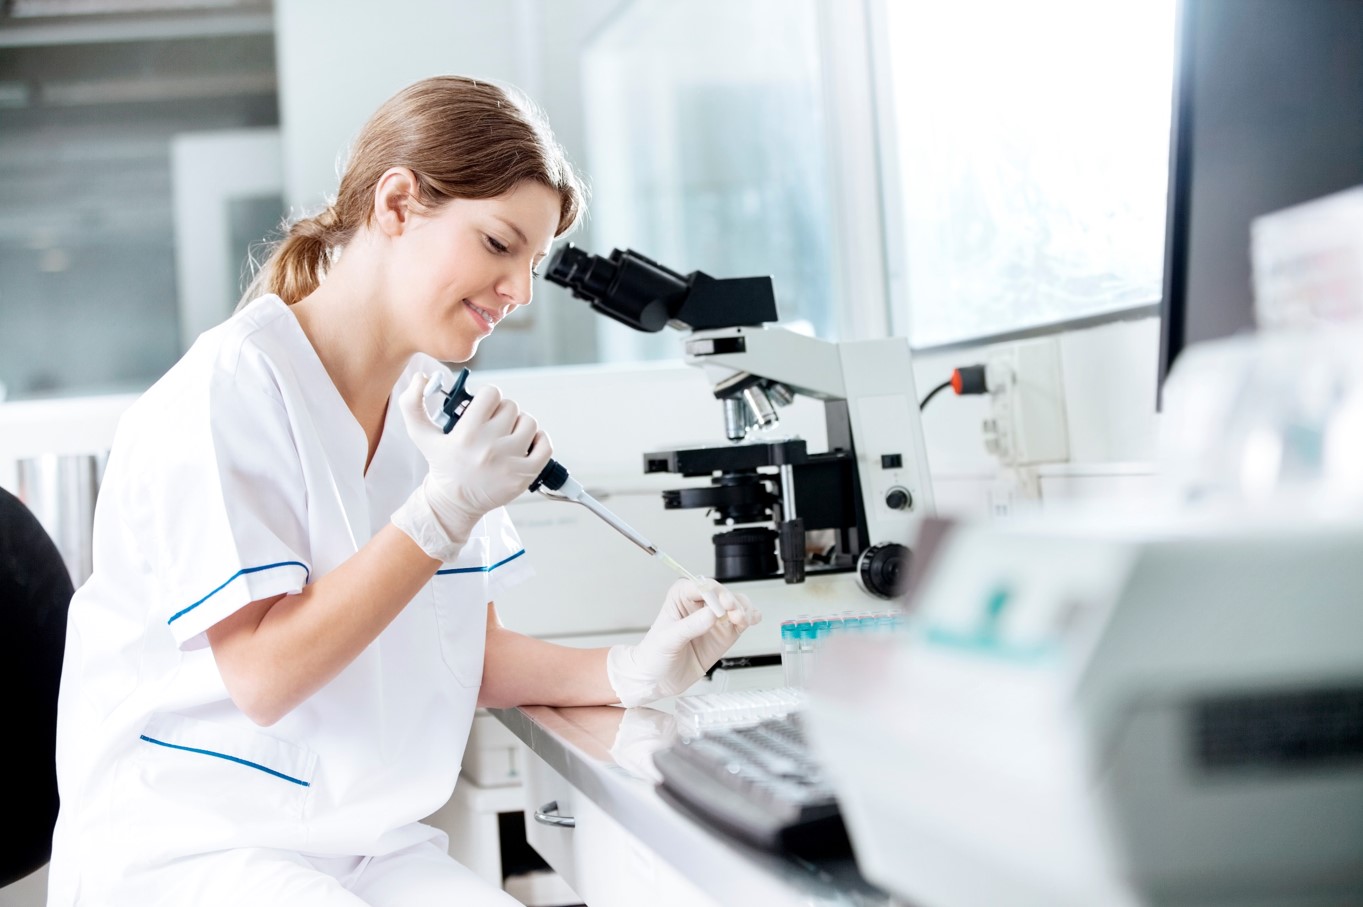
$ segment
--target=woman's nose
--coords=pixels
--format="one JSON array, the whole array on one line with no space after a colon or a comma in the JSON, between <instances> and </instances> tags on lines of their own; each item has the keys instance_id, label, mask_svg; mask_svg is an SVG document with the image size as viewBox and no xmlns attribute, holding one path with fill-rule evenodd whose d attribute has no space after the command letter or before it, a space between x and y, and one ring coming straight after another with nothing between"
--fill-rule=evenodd
<instances>
[{"instance_id":1,"label":"woman's nose","mask_svg":"<svg viewBox=\"0 0 1363 907\"><path fill-rule=\"evenodd\" d=\"M527 305L531 302L533 291L533 277L529 271L517 271L505 276L498 285L498 294L501 298L515 306Z\"/></svg>"}]
</instances>

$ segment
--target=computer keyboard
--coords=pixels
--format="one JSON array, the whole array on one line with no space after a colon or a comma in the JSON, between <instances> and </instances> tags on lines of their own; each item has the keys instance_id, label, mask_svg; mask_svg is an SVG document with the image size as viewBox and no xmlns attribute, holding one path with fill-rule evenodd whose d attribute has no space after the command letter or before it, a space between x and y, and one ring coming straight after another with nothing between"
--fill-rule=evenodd
<instances>
[{"instance_id":1,"label":"computer keyboard","mask_svg":"<svg viewBox=\"0 0 1363 907\"><path fill-rule=\"evenodd\" d=\"M806 743L799 711L781 717L766 719L744 726L712 730L699 736L681 740L654 754L654 765L662 779L658 789L664 799L703 822L765 850L808 856L847 854L851 849L838 805Z\"/></svg>"}]
</instances>

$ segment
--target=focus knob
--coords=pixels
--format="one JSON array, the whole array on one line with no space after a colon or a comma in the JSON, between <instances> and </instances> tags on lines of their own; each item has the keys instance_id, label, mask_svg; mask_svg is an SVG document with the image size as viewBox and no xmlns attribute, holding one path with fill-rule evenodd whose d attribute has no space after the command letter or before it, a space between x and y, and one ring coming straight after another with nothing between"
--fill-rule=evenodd
<instances>
[{"instance_id":1,"label":"focus knob","mask_svg":"<svg viewBox=\"0 0 1363 907\"><path fill-rule=\"evenodd\" d=\"M902 510L909 509L912 505L912 497L910 493L907 489L900 487L894 487L886 494L885 501L886 506L892 510Z\"/></svg>"},{"instance_id":2,"label":"focus knob","mask_svg":"<svg viewBox=\"0 0 1363 907\"><path fill-rule=\"evenodd\" d=\"M872 546L862 553L858 563L858 582L867 593L880 598L888 599L900 596L906 591L911 550L907 546L896 543L883 543Z\"/></svg>"}]
</instances>

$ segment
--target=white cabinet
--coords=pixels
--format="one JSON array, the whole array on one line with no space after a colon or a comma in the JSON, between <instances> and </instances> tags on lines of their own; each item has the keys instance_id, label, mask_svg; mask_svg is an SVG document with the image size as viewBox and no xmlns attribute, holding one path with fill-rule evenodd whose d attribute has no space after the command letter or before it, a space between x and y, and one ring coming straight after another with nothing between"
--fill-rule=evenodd
<instances>
[{"instance_id":1,"label":"white cabinet","mask_svg":"<svg viewBox=\"0 0 1363 907\"><path fill-rule=\"evenodd\" d=\"M708 907L720 904L673 868L659 853L632 834L535 753L523 747L522 760L525 766L526 822L527 840L590 907L638 907L641 903L654 907Z\"/></svg>"},{"instance_id":2,"label":"white cabinet","mask_svg":"<svg viewBox=\"0 0 1363 907\"><path fill-rule=\"evenodd\" d=\"M524 766L524 806L527 841L574 890L581 893L578 878L578 848L583 832L590 829L594 816L580 816L580 808L588 802L567 780L528 748L522 746L520 763ZM585 822L578 824L579 818L586 818Z\"/></svg>"}]
</instances>

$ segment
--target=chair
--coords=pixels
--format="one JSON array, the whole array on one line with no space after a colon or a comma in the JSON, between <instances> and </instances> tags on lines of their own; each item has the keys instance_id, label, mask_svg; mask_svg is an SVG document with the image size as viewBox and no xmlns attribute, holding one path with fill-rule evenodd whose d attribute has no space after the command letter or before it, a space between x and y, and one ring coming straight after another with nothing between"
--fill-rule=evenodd
<instances>
[{"instance_id":1,"label":"chair","mask_svg":"<svg viewBox=\"0 0 1363 907\"><path fill-rule=\"evenodd\" d=\"M9 766L4 821L11 830L7 838L11 843L0 849L0 888L41 868L50 859L52 834L58 807L55 761L56 705L64 649L68 607L74 590L68 569L56 546L37 519L17 497L0 488L0 607L7 622L0 633L0 686L8 704L6 761Z\"/></svg>"}]
</instances>

